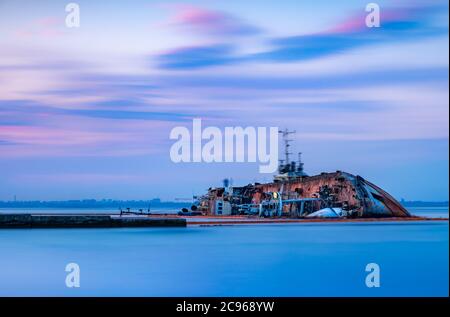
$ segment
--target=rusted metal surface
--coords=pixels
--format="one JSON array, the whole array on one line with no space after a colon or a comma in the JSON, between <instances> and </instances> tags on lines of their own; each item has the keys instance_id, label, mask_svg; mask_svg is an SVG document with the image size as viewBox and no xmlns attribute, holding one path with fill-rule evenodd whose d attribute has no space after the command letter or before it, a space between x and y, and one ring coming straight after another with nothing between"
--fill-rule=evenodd
<instances>
[{"instance_id":1,"label":"rusted metal surface","mask_svg":"<svg viewBox=\"0 0 450 317\"><path fill-rule=\"evenodd\" d=\"M410 217L409 212L394 198L384 190L360 177L344 172L339 171L331 173L323 173L319 175L290 178L284 181L278 181L262 184L251 184L241 187L234 187L229 190L222 188L212 188L199 202L199 209L207 215L217 215L215 208L215 201L219 200L228 201L233 205L234 214L239 212L236 206L244 204L252 204L257 205L268 200L271 193L279 193L282 201L309 198L318 198L320 204L316 201L311 202L307 207L305 212L310 213L324 207L342 208L346 213L346 218L381 217ZM292 213L292 204L282 204L282 216L298 217L298 213Z\"/></svg>"}]
</instances>

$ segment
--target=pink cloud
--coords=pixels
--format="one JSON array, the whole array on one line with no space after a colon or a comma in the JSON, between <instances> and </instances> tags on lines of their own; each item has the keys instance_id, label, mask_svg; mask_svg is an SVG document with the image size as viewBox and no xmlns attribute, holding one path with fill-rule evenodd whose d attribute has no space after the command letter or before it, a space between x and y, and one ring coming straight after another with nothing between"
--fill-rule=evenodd
<instances>
[{"instance_id":1,"label":"pink cloud","mask_svg":"<svg viewBox=\"0 0 450 317\"><path fill-rule=\"evenodd\" d=\"M8 142L23 144L46 145L56 145L54 146L63 145L78 145L95 144L107 141L114 141L116 136L111 135L107 133L82 131L78 130L71 130L55 128L32 126L18 126L10 125L8 126L0 126L0 139L10 141Z\"/></svg>"},{"instance_id":2,"label":"pink cloud","mask_svg":"<svg viewBox=\"0 0 450 317\"><path fill-rule=\"evenodd\" d=\"M105 174L99 173L69 173L47 174L20 174L16 176L16 181L21 182L40 182L44 181L49 182L66 183L79 182L77 183L100 184L114 182L128 182L141 181L146 179L146 176L140 175L123 174L119 174L116 172L112 174L110 173Z\"/></svg>"},{"instance_id":3,"label":"pink cloud","mask_svg":"<svg viewBox=\"0 0 450 317\"><path fill-rule=\"evenodd\" d=\"M13 31L15 36L23 38L38 37L42 37L51 38L60 36L64 34L63 30L65 27L63 18L48 16L50 17L45 17L34 20Z\"/></svg>"},{"instance_id":4,"label":"pink cloud","mask_svg":"<svg viewBox=\"0 0 450 317\"><path fill-rule=\"evenodd\" d=\"M120 126L109 119L101 119L81 118L65 116L58 116L53 119L60 121L61 125L56 125L52 119L42 123L50 126L6 125L0 125L0 150L3 157L60 157L81 156L85 157L96 156L130 156L166 153L166 143L170 141L168 137L171 126L175 124L162 121L143 122L132 120L121 120Z\"/></svg>"},{"instance_id":5,"label":"pink cloud","mask_svg":"<svg viewBox=\"0 0 450 317\"><path fill-rule=\"evenodd\" d=\"M37 24L43 27L51 27L61 25L63 25L64 21L62 18L58 17L54 17L48 16L50 17L46 17L38 19L35 22L35 24Z\"/></svg>"},{"instance_id":6,"label":"pink cloud","mask_svg":"<svg viewBox=\"0 0 450 317\"><path fill-rule=\"evenodd\" d=\"M179 4L171 7L176 11L168 24L178 26L185 28L190 28L192 31L205 34L236 35L241 35L258 33L259 29L246 23L235 17L224 12L211 10L190 5Z\"/></svg>"}]
</instances>

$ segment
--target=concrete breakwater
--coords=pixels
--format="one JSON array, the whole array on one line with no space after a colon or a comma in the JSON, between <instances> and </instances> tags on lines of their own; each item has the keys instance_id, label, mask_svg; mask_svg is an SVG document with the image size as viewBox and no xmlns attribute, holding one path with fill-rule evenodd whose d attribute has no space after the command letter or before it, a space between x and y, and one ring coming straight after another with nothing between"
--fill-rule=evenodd
<instances>
[{"instance_id":1,"label":"concrete breakwater","mask_svg":"<svg viewBox=\"0 0 450 317\"><path fill-rule=\"evenodd\" d=\"M141 216L131 217L124 217L109 215L88 215L90 214L64 215L22 214L0 214L0 228L106 228L129 227L186 227L186 220L182 218L158 218Z\"/></svg>"}]
</instances>

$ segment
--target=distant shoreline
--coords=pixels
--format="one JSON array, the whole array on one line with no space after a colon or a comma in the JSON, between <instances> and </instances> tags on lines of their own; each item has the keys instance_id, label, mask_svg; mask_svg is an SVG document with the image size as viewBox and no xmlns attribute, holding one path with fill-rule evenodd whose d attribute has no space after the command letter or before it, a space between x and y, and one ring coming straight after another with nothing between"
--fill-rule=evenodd
<instances>
[{"instance_id":1,"label":"distant shoreline","mask_svg":"<svg viewBox=\"0 0 450 317\"><path fill-rule=\"evenodd\" d=\"M159 199L145 200L118 200L106 199L102 200L88 199L82 200L49 201L0 201L0 208L72 208L85 209L92 208L99 209L106 208L110 209L113 208L115 209L138 208L146 210L148 209L171 208L180 209L184 207L189 208L192 204L191 202L163 201ZM400 200L401 204L405 207L449 207L449 201L410 201Z\"/></svg>"},{"instance_id":2,"label":"distant shoreline","mask_svg":"<svg viewBox=\"0 0 450 317\"><path fill-rule=\"evenodd\" d=\"M449 206L449 202L447 201L437 202L417 201L403 201L403 199L400 203L405 207L447 207Z\"/></svg>"},{"instance_id":3,"label":"distant shoreline","mask_svg":"<svg viewBox=\"0 0 450 317\"><path fill-rule=\"evenodd\" d=\"M112 209L110 208L118 209L137 208L147 210L147 209L170 208L178 208L189 207L193 204L190 202L184 202L162 201L158 199L146 200L112 200L108 199L102 200L87 199L85 200L77 200L55 201L0 201L0 208L68 208L87 209L91 208L98 209Z\"/></svg>"}]
</instances>

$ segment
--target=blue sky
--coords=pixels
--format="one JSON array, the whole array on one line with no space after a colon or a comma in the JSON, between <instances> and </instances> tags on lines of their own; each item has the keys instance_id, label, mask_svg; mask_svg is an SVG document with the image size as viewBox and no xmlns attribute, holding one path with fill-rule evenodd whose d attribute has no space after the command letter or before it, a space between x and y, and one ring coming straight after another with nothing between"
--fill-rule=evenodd
<instances>
[{"instance_id":1,"label":"blue sky","mask_svg":"<svg viewBox=\"0 0 450 317\"><path fill-rule=\"evenodd\" d=\"M272 176L258 173L258 164L173 164L169 156L171 128L182 125L190 127L193 118L202 118L204 125L227 126L275 126L296 130L294 151L302 151L308 174L339 170L361 175L392 193L395 197L416 200L448 200L448 109L448 1L378 1L381 11L381 28L366 28L364 22L366 1L176 1L79 1L81 28L65 28L65 1L1 1L0 6L0 185L0 199L68 199L91 198L143 199L157 197L169 200L199 194L230 176L238 186L254 181L269 181Z\"/></svg>"}]
</instances>

